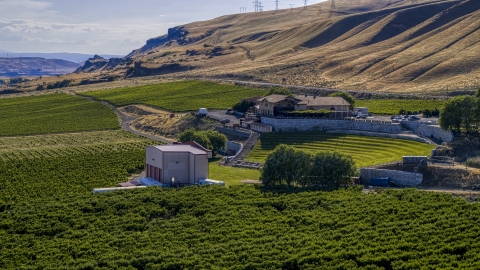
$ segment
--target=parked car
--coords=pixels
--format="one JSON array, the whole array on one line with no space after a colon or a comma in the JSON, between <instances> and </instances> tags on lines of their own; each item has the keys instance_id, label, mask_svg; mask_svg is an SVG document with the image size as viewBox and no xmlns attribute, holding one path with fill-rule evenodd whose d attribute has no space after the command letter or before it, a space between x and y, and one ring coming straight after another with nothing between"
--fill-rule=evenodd
<instances>
[{"instance_id":1,"label":"parked car","mask_svg":"<svg viewBox=\"0 0 480 270\"><path fill-rule=\"evenodd\" d=\"M409 117L409 120L412 121L416 121L420 120L420 117L416 116L417 115L413 115Z\"/></svg>"},{"instance_id":2,"label":"parked car","mask_svg":"<svg viewBox=\"0 0 480 270\"><path fill-rule=\"evenodd\" d=\"M230 123L230 119L224 119L220 121L222 124Z\"/></svg>"}]
</instances>

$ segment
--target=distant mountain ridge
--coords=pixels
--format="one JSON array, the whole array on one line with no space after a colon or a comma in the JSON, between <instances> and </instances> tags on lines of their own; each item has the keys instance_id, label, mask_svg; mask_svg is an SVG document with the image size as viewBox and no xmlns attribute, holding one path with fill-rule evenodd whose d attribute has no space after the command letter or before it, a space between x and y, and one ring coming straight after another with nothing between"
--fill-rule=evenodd
<instances>
[{"instance_id":1,"label":"distant mountain ridge","mask_svg":"<svg viewBox=\"0 0 480 270\"><path fill-rule=\"evenodd\" d=\"M38 57L48 59L59 59L63 60L77 63L81 63L86 61L94 56L94 55L78 53L68 53L64 52L58 53L19 53L6 51L0 49L0 57L6 58L9 57ZM124 57L117 55L108 55L106 54L101 56L106 59Z\"/></svg>"},{"instance_id":2,"label":"distant mountain ridge","mask_svg":"<svg viewBox=\"0 0 480 270\"><path fill-rule=\"evenodd\" d=\"M36 57L23 57L1 58L0 56L0 77L7 77L30 76L48 76L66 74L74 72L80 65L80 64L72 62L59 59L48 59Z\"/></svg>"}]
</instances>

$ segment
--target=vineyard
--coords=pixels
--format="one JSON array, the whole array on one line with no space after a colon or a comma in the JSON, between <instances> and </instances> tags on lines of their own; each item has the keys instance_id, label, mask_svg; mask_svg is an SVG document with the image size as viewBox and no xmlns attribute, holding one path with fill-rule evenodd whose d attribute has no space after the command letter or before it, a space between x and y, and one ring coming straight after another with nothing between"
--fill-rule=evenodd
<instances>
[{"instance_id":1,"label":"vineyard","mask_svg":"<svg viewBox=\"0 0 480 270\"><path fill-rule=\"evenodd\" d=\"M64 94L53 94L51 95L46 95L16 98L0 99L0 136L9 136L39 134L72 132L98 130L119 129L119 124L116 114L109 108L97 102L89 101L83 98Z\"/></svg>"},{"instance_id":2,"label":"vineyard","mask_svg":"<svg viewBox=\"0 0 480 270\"><path fill-rule=\"evenodd\" d=\"M434 146L418 142L405 140L340 134L336 134L321 132L298 132L296 133L272 133L262 134L261 139L246 158L251 161L263 162L269 152L273 150L278 144L285 144L309 151L337 151L352 156L358 168L372 165L398 161L405 155L418 156L429 155Z\"/></svg>"},{"instance_id":3,"label":"vineyard","mask_svg":"<svg viewBox=\"0 0 480 270\"><path fill-rule=\"evenodd\" d=\"M170 111L179 112L194 111L204 107L211 109L222 109L229 108L236 103L243 99L251 97L265 95L265 91L215 83L202 81L184 81L153 85L88 92L80 94L92 97L103 101L107 101L117 106L123 106L133 104L145 104L161 108Z\"/></svg>"},{"instance_id":4,"label":"vineyard","mask_svg":"<svg viewBox=\"0 0 480 270\"><path fill-rule=\"evenodd\" d=\"M117 186L119 182L127 181L130 174L143 170L145 162L145 149L146 145L159 144L156 142L142 138L123 131L105 131L101 132L86 132L82 133L0 138L0 162L0 194L0 198L6 201L20 201L27 198L35 198L42 199L59 196L90 193L94 187L102 187Z\"/></svg>"},{"instance_id":5,"label":"vineyard","mask_svg":"<svg viewBox=\"0 0 480 270\"><path fill-rule=\"evenodd\" d=\"M443 108L445 101L441 100L418 100L396 99L371 99L367 100L356 100L355 107L368 107L370 113L376 114L391 115L398 115L400 110L404 110L407 112L411 112L411 114L416 114L426 109L432 110L439 109Z\"/></svg>"},{"instance_id":6,"label":"vineyard","mask_svg":"<svg viewBox=\"0 0 480 270\"><path fill-rule=\"evenodd\" d=\"M198 187L175 190L155 188L99 195L88 194L57 197L40 200L34 199L13 205L0 202L0 268L6 269L273 269L480 269L480 227L479 223L480 205L454 198L450 195L410 190L391 190L365 194L356 189L342 190L331 192L300 192L286 193L257 189L253 187L240 186L231 188L215 187Z\"/></svg>"}]
</instances>

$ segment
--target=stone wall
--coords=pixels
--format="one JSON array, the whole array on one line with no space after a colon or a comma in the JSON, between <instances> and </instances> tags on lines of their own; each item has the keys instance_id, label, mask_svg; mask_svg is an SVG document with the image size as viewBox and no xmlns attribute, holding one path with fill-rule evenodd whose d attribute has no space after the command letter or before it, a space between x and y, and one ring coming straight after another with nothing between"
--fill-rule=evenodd
<instances>
[{"instance_id":1,"label":"stone wall","mask_svg":"<svg viewBox=\"0 0 480 270\"><path fill-rule=\"evenodd\" d=\"M238 136L242 137L249 138L251 134L252 133L248 132L237 130L220 127L215 127L215 130L223 134L229 134L234 136Z\"/></svg>"},{"instance_id":2,"label":"stone wall","mask_svg":"<svg viewBox=\"0 0 480 270\"><path fill-rule=\"evenodd\" d=\"M370 132L400 134L403 130L402 126L399 124L387 122L377 122L366 120L357 121L353 120L338 120L316 119L286 119L262 117L260 122L273 126L274 131L300 131L323 130L353 130Z\"/></svg>"},{"instance_id":3,"label":"stone wall","mask_svg":"<svg viewBox=\"0 0 480 270\"><path fill-rule=\"evenodd\" d=\"M243 149L243 145L240 143L232 141L227 141L227 148L225 149L230 150L234 150L236 154L241 153L239 152Z\"/></svg>"},{"instance_id":4,"label":"stone wall","mask_svg":"<svg viewBox=\"0 0 480 270\"><path fill-rule=\"evenodd\" d=\"M447 131L441 128L440 126L436 125L422 125L415 131L417 135L427 137L432 137L440 140L444 142L451 142L454 138L452 131Z\"/></svg>"},{"instance_id":5,"label":"stone wall","mask_svg":"<svg viewBox=\"0 0 480 270\"><path fill-rule=\"evenodd\" d=\"M423 180L423 174L419 173L407 172L401 171L389 170L369 168L364 168L360 170L362 179L369 182L371 178L379 178L390 177L392 182L394 182L399 185L406 186L416 186L421 184Z\"/></svg>"},{"instance_id":6,"label":"stone wall","mask_svg":"<svg viewBox=\"0 0 480 270\"><path fill-rule=\"evenodd\" d=\"M426 160L428 159L427 156L404 156L403 159L403 164L417 164L424 160Z\"/></svg>"}]
</instances>

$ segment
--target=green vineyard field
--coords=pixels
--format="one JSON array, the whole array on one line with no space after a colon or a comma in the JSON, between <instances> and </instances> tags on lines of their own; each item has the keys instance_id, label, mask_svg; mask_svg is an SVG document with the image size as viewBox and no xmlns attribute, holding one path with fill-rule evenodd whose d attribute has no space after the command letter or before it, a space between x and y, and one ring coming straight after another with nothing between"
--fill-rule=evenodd
<instances>
[{"instance_id":1,"label":"green vineyard field","mask_svg":"<svg viewBox=\"0 0 480 270\"><path fill-rule=\"evenodd\" d=\"M143 104L150 105L170 111L178 112L195 111L200 108L217 109L222 109L229 108L236 103L245 98L265 95L266 91L256 89L252 89L234 86L201 81L185 81L181 82L177 82L153 85L117 89L105 90L81 93L83 95L92 97L103 101L107 101L117 106L123 106L133 104Z\"/></svg>"},{"instance_id":2,"label":"green vineyard field","mask_svg":"<svg viewBox=\"0 0 480 270\"><path fill-rule=\"evenodd\" d=\"M88 132L69 134L44 135L17 137L8 137L0 138L0 198L6 201L19 201L36 198L41 199L70 195L91 193L93 188L117 186L121 182L127 181L130 174L142 171L145 165L145 146L158 143L153 141L136 136L124 131L103 131L99 132Z\"/></svg>"},{"instance_id":3,"label":"green vineyard field","mask_svg":"<svg viewBox=\"0 0 480 270\"><path fill-rule=\"evenodd\" d=\"M402 110L413 112L417 112L422 111L426 109L432 110L437 109L441 110L446 102L442 100L417 100L395 99L370 99L368 100L356 100L355 107L368 107L370 113L384 115L395 115L399 114L399 111Z\"/></svg>"},{"instance_id":4,"label":"green vineyard field","mask_svg":"<svg viewBox=\"0 0 480 270\"><path fill-rule=\"evenodd\" d=\"M247 186L229 187L198 187L179 189L166 189L154 188L98 195L86 194L31 200L13 205L0 201L0 269L7 269L480 269L480 227L479 223L480 205L451 195L411 190L390 190L367 194L355 189L326 192L287 192L263 190Z\"/></svg>"},{"instance_id":5,"label":"green vineyard field","mask_svg":"<svg viewBox=\"0 0 480 270\"><path fill-rule=\"evenodd\" d=\"M97 102L89 101L83 98L64 94L54 94L50 95L46 95L14 98L0 99L0 136L10 136L40 134L72 132L98 130L119 129L118 118L113 110Z\"/></svg>"},{"instance_id":6,"label":"green vineyard field","mask_svg":"<svg viewBox=\"0 0 480 270\"><path fill-rule=\"evenodd\" d=\"M419 156L429 155L434 146L418 142L405 140L351 135L335 134L320 132L298 132L294 133L272 133L262 134L260 141L245 159L252 161L263 162L269 152L273 150L278 144L285 144L293 146L297 148L309 151L337 151L352 156L358 167L362 167L398 161L405 155L414 156L421 155Z\"/></svg>"}]
</instances>

